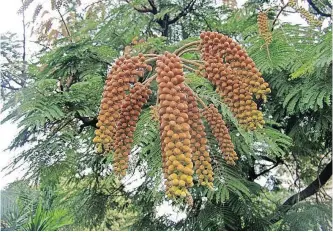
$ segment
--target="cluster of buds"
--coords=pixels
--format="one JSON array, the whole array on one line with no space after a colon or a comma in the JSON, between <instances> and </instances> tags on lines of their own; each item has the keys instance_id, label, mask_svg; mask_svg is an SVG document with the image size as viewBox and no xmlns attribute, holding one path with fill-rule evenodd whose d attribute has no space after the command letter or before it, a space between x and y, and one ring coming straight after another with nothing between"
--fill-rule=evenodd
<instances>
[{"instance_id":1,"label":"cluster of buds","mask_svg":"<svg viewBox=\"0 0 333 232\"><path fill-rule=\"evenodd\" d=\"M321 27L323 22L317 19L309 12L304 8L298 5L297 5L295 0L289 0L288 5L295 9L298 13L300 13L302 17L306 20L309 25L316 27Z\"/></svg>"},{"instance_id":2,"label":"cluster of buds","mask_svg":"<svg viewBox=\"0 0 333 232\"><path fill-rule=\"evenodd\" d=\"M95 137L93 142L97 144L97 152L101 153L106 152L110 152L113 148L114 138L117 128L117 123L120 117L121 106L123 100L126 96L126 91L130 90L132 84L136 83L139 77L143 76L145 70L151 70L151 67L145 63L145 57L140 53L139 56L133 57L127 56L119 58L115 63L112 68L105 83L100 111L98 117L97 129L95 132Z\"/></svg>"},{"instance_id":3,"label":"cluster of buds","mask_svg":"<svg viewBox=\"0 0 333 232\"><path fill-rule=\"evenodd\" d=\"M259 31L260 36L265 40L265 42L267 45L271 43L272 41L272 35L271 31L268 26L268 18L266 13L264 12L260 12L258 15L257 21L258 25Z\"/></svg>"},{"instance_id":4,"label":"cluster of buds","mask_svg":"<svg viewBox=\"0 0 333 232\"><path fill-rule=\"evenodd\" d=\"M191 141L191 148L193 156L192 159L194 163L195 171L197 175L198 179L200 185L207 186L212 189L213 185L213 172L211 164L211 159L207 147L207 141L206 137L205 128L201 119L200 115L200 111L195 97L192 91L189 87L185 86L184 91L187 95L188 111L189 123L191 130L190 129Z\"/></svg>"},{"instance_id":5,"label":"cluster of buds","mask_svg":"<svg viewBox=\"0 0 333 232\"><path fill-rule=\"evenodd\" d=\"M212 164L204 125L201 116L205 117L213 134L217 139L220 151L228 164L234 165L238 158L233 145L226 125L218 111L212 104L207 107L184 82L183 66L180 59L176 54L180 54L179 50L174 54L167 52L159 56L152 54L146 55L153 58L148 60L141 54L134 57L125 55L115 62L106 80L95 135L94 142L99 153L114 151L113 164L113 171L120 176L125 176L128 165L129 157L133 144L133 138L136 125L143 107L147 103L151 90L147 87L155 77L158 86L156 106L150 106L150 112L153 120L159 124L162 159L162 168L165 181L166 193L169 198L180 198L186 200L190 206L194 202L188 189L194 185L193 178L197 179L200 185L212 188L214 179ZM200 35L201 41L199 47L204 64L197 73L201 74L216 86L216 90L220 95L243 127L251 131L264 124L263 116L252 97L266 101L266 96L270 90L253 61L239 44L227 36L213 32L204 32ZM138 83L138 78L143 76L146 70L151 71L152 67L145 63L156 60L156 74L151 77L143 83ZM259 14L260 33L263 35L268 33L267 16ZM198 106L198 102L205 108L201 111ZM199 43L195 42L182 48L194 45ZM200 67L200 62L191 62Z\"/></svg>"},{"instance_id":6,"label":"cluster of buds","mask_svg":"<svg viewBox=\"0 0 333 232\"><path fill-rule=\"evenodd\" d=\"M114 149L115 149L113 164L115 173L124 176L126 175L126 171L128 167L128 163L129 155L133 141L133 137L136 126L142 107L147 101L151 92L146 86L140 83L136 83L130 91L130 95L127 95L122 105L122 107L115 137Z\"/></svg>"},{"instance_id":7,"label":"cluster of buds","mask_svg":"<svg viewBox=\"0 0 333 232\"><path fill-rule=\"evenodd\" d=\"M164 176L166 180L166 188L167 196L171 198L176 197L185 197L190 195L187 189L193 186L193 182L192 175L194 174L193 167L192 158L190 129L188 113L188 107L185 93L180 92L184 86L184 77L181 63L179 57L173 54L166 52L164 55L159 57L156 64L158 90L160 132L163 168Z\"/></svg>"},{"instance_id":8,"label":"cluster of buds","mask_svg":"<svg viewBox=\"0 0 333 232\"><path fill-rule=\"evenodd\" d=\"M223 119L222 120L222 116L215 107L215 106L211 104L210 106L204 109L203 114L207 121L211 129L214 136L217 140L219 145L219 147L227 163L228 164L235 165L235 161L238 160L237 154L236 153L234 149L234 146L231 140L228 129Z\"/></svg>"},{"instance_id":9,"label":"cluster of buds","mask_svg":"<svg viewBox=\"0 0 333 232\"><path fill-rule=\"evenodd\" d=\"M211 81L217 88L217 92L220 94L231 109L239 121L246 129L253 130L263 125L264 121L261 112L257 110L256 103L252 100L252 95L266 100L266 94L270 92L268 85L261 76L253 61L241 47L229 37L213 32L204 32L200 34L201 40L201 44L200 46L203 60L205 61L205 77Z\"/></svg>"}]
</instances>

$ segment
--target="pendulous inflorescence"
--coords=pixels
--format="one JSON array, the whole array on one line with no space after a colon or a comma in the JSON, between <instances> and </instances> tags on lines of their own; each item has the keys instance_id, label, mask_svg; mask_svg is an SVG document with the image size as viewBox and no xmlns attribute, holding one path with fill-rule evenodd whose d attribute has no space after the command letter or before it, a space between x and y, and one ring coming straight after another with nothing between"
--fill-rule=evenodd
<instances>
[{"instance_id":1,"label":"pendulous inflorescence","mask_svg":"<svg viewBox=\"0 0 333 232\"><path fill-rule=\"evenodd\" d=\"M262 98L266 101L266 94L270 92L268 85L261 76L261 74L255 66L253 60L249 57L244 49L230 38L215 32L204 32L200 35L201 39L201 47L202 58L205 62L204 68L206 73L205 77L209 79L217 88L217 92L222 96L224 101L230 108L239 121L239 123L247 129L252 130L262 126L264 122L262 113L257 108L257 104L252 100L252 95L255 95L257 99Z\"/></svg>"},{"instance_id":2,"label":"pendulous inflorescence","mask_svg":"<svg viewBox=\"0 0 333 232\"><path fill-rule=\"evenodd\" d=\"M132 84L137 83L138 77L143 76L145 69L150 69L151 67L145 63L145 57L141 54L136 57L125 56L118 59L113 66L106 80L103 93L103 97L101 101L101 108L98 117L98 121L97 125L98 129L95 131L95 135L94 141L97 145L97 150L99 153L112 151L114 143L114 139L117 129L117 123L120 117L120 114L122 102L126 95L126 91L130 90Z\"/></svg>"},{"instance_id":3,"label":"pendulous inflorescence","mask_svg":"<svg viewBox=\"0 0 333 232\"><path fill-rule=\"evenodd\" d=\"M208 151L206 134L204 125L201 119L200 110L197 103L196 98L191 90L188 86L184 86L184 91L187 95L188 111L189 122L190 128L191 142L192 158L198 179L200 185L207 186L211 188L213 187L213 172L211 164L212 159L211 158Z\"/></svg>"},{"instance_id":4,"label":"pendulous inflorescence","mask_svg":"<svg viewBox=\"0 0 333 232\"><path fill-rule=\"evenodd\" d=\"M268 21L267 13L265 12L260 12L258 15L257 21L258 25L259 31L260 36L265 40L265 42L267 45L271 43L272 41L272 33L270 29L269 30Z\"/></svg>"},{"instance_id":5,"label":"pendulous inflorescence","mask_svg":"<svg viewBox=\"0 0 333 232\"><path fill-rule=\"evenodd\" d=\"M180 91L184 86L184 76L180 59L176 55L169 53L165 53L164 55L159 57L157 61L157 76L158 90L159 110L160 132L163 167L164 176L166 180L167 195L170 197L178 196L185 197L189 195L188 188L193 186L193 180L192 176L194 172L193 169L191 143L190 126L188 122L188 105L186 99L186 94Z\"/></svg>"},{"instance_id":6,"label":"pendulous inflorescence","mask_svg":"<svg viewBox=\"0 0 333 232\"><path fill-rule=\"evenodd\" d=\"M115 149L113 162L114 166L114 172L123 176L126 176L126 171L128 167L128 163L129 155L133 141L133 137L136 126L142 107L148 100L149 95L153 92L144 85L140 83L136 83L130 91L130 95L127 95L121 107L120 119L119 119L115 136L114 150Z\"/></svg>"},{"instance_id":7,"label":"pendulous inflorescence","mask_svg":"<svg viewBox=\"0 0 333 232\"><path fill-rule=\"evenodd\" d=\"M296 4L296 0L289 0L288 5L295 9L298 13L300 13L302 17L306 20L309 25L316 27L321 27L322 25L322 21L319 20L314 17L311 13L301 6L299 6Z\"/></svg>"},{"instance_id":8,"label":"pendulous inflorescence","mask_svg":"<svg viewBox=\"0 0 333 232\"><path fill-rule=\"evenodd\" d=\"M213 104L210 104L209 107L205 108L203 112L203 114L207 121L211 129L214 136L217 140L219 145L219 147L224 157L224 158L228 164L235 165L235 161L238 160L237 154L236 153L234 149L234 146L232 142L230 137L228 128L227 128L222 116L218 111Z\"/></svg>"}]
</instances>

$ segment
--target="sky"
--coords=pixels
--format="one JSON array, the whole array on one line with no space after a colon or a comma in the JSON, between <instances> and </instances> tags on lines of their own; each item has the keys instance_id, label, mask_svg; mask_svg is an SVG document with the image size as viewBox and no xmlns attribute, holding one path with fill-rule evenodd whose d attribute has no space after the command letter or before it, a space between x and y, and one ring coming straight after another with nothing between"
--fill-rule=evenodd
<instances>
[{"instance_id":1,"label":"sky","mask_svg":"<svg viewBox=\"0 0 333 232\"><path fill-rule=\"evenodd\" d=\"M4 171L1 171L4 167L8 165L17 153L17 151L4 151L9 146L11 142L19 131L15 124L8 122L7 123L0 125L0 190L9 183L17 179L18 178L22 177L22 172L18 171L6 176ZM0 8L0 34L8 31L18 33L19 36L22 36L22 27L21 16L17 14L17 10L21 7L21 0L2 0L2 5ZM295 23L302 23L306 22L301 18L295 15L292 17L281 17L285 21L292 21ZM28 51L28 57L36 47L32 42L27 43ZM96 1L90 0L83 0L82 2L83 6ZM30 9L27 13L27 18L31 18L33 8L33 4ZM238 6L240 6L247 0L238 0ZM40 2L44 3L49 0L36 0L36 3ZM2 114L0 116L0 120L6 116ZM2 106L2 102L0 102L0 109ZM222 2L217 0L216 2ZM28 37L28 42L30 39Z\"/></svg>"},{"instance_id":2,"label":"sky","mask_svg":"<svg viewBox=\"0 0 333 232\"><path fill-rule=\"evenodd\" d=\"M16 125L10 122L0 125L0 190L8 183L12 182L17 178L21 177L21 174L17 173L12 173L14 174L8 176L4 176L5 172L1 171L6 165L8 165L11 159L15 155L15 151L12 152L4 151L10 144L15 137L18 131ZM18 33L22 34L21 21L20 17L16 13L20 6L20 0L6 0L6 2L3 0L0 9L0 33L3 33L9 31ZM1 121L5 115L1 114L0 119ZM0 99L0 109L2 106L2 102Z\"/></svg>"}]
</instances>

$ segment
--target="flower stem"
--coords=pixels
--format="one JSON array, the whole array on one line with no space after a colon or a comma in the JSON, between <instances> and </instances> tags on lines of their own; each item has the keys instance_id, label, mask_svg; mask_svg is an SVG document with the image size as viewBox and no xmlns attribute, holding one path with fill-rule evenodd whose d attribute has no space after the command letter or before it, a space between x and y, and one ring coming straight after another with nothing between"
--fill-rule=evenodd
<instances>
[{"instance_id":1,"label":"flower stem","mask_svg":"<svg viewBox=\"0 0 333 232\"><path fill-rule=\"evenodd\" d=\"M207 108L207 106L199 96L185 83L184 83L187 88L189 88L189 89L197 99L200 104L205 108Z\"/></svg>"},{"instance_id":2,"label":"flower stem","mask_svg":"<svg viewBox=\"0 0 333 232\"><path fill-rule=\"evenodd\" d=\"M175 53L173 54L180 55L178 54L187 48L192 46L196 46L200 44L200 41L196 41L186 44L173 52Z\"/></svg>"},{"instance_id":3,"label":"flower stem","mask_svg":"<svg viewBox=\"0 0 333 232\"><path fill-rule=\"evenodd\" d=\"M193 65L197 66L201 66L203 65L195 61L182 58L180 58L182 62Z\"/></svg>"},{"instance_id":4,"label":"flower stem","mask_svg":"<svg viewBox=\"0 0 333 232\"><path fill-rule=\"evenodd\" d=\"M178 56L180 57L182 55L188 52L199 52L201 51L197 48L190 48L185 50L184 50L180 52L179 52Z\"/></svg>"}]
</instances>

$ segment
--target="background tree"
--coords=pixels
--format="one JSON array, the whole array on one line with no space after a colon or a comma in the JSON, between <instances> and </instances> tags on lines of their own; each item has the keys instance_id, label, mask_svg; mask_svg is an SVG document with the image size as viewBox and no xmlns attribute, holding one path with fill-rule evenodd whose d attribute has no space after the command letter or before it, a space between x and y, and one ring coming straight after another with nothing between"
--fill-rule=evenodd
<instances>
[{"instance_id":1,"label":"background tree","mask_svg":"<svg viewBox=\"0 0 333 232\"><path fill-rule=\"evenodd\" d=\"M2 84L7 87L3 110L9 114L2 122L10 120L18 123L21 130L8 149L15 149L29 144L29 148L18 154L7 170L14 171L23 160L29 167L25 178L36 183L42 200L50 199L48 209L69 208L72 221L65 229L80 229L193 230L304 230L331 230L331 199L323 186L331 179L331 131L332 65L331 48L332 34L331 29L330 4L322 5L322 1L308 1L311 15L319 20L325 19L329 27L300 26L280 21L280 14L299 14L290 5L268 1L249 1L240 10L223 6L216 7L213 1L141 1L99 1L79 11L79 2L61 1L51 9L58 13L59 27L56 23L36 32L39 38L38 42L50 48L41 50L34 60L29 62L28 73L23 85L18 86L4 81L12 78L20 83L18 61L9 62L0 71L5 74ZM165 195L161 187L161 161L158 123L153 121L150 107L153 103L153 99L146 104L139 119L134 141L137 148L129 176L121 182L116 182L110 163L113 157L96 156L92 142L102 91L108 68L125 51L133 54L172 51L186 43L196 40L202 30L216 31L231 37L243 45L273 90L266 103L257 102L264 113L266 124L264 128L250 133L242 130L228 108L210 83L196 75L187 75L187 84L206 102L211 102L218 106L229 127L232 141L240 158L235 167L227 166L217 151L211 152L220 167L214 171L223 181L217 182L215 191L209 191L201 187L192 188L193 206L174 204L175 210L185 212L187 217L175 223L166 216L156 217L156 207L165 201ZM272 40L269 44L259 33L257 22L258 12L267 11ZM20 57L18 43L11 39L6 40L1 58ZM294 183L285 187L284 172L289 172ZM195 61L199 56L194 52L187 52L183 57ZM254 181L262 177L268 178L266 187L262 187ZM208 130L209 144L216 143ZM140 181L139 186L131 187L130 182ZM35 222L42 213L36 213L31 222ZM23 10L33 1L25 1ZM133 222L122 227L124 220ZM36 16L35 25L42 23ZM157 88L152 84L153 96Z\"/></svg>"}]
</instances>

